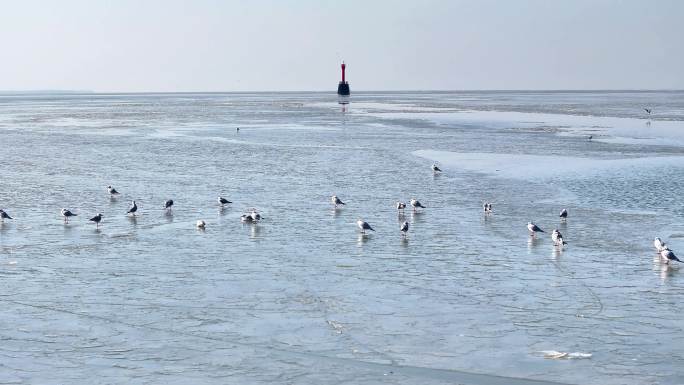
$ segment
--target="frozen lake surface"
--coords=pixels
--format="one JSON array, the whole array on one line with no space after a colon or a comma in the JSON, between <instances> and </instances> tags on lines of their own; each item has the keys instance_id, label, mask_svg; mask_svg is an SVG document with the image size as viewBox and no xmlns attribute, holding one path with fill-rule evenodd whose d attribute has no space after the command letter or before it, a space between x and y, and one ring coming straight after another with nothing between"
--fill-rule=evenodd
<instances>
[{"instance_id":1,"label":"frozen lake surface","mask_svg":"<svg viewBox=\"0 0 684 385\"><path fill-rule=\"evenodd\" d=\"M684 384L684 266L666 266L657 259L652 243L657 235L684 256L684 92L474 92L470 93L359 93L344 107L332 95L317 93L236 94L0 95L0 206L15 218L0 225L0 384L186 384L267 383L330 384L357 383L409 384ZM393 204L416 197L428 208L399 216ZM253 206L266 218L257 225L240 224L239 215ZM569 244L561 250L553 246L549 232L558 227ZM355 227L358 217L368 221L377 231L362 237ZM525 224L531 219L547 232L532 240ZM58 213L63 206L79 214L66 226ZM134 198L141 209L135 220L124 214ZM100 230L86 220L99 211L105 216ZM407 238L401 238L398 226L406 219L412 224ZM336 211L329 202L334 193L348 204ZM221 210L215 200L219 194L235 202ZM493 202L494 214L483 216L481 202ZM105 186L112 184L123 194L111 200ZM161 209L166 198L176 201L171 215ZM436 160L445 171L435 176L429 167ZM558 221L561 207L570 210L568 222ZM198 218L208 222L205 232L194 228ZM648 117L642 107L654 107Z\"/></svg>"}]
</instances>

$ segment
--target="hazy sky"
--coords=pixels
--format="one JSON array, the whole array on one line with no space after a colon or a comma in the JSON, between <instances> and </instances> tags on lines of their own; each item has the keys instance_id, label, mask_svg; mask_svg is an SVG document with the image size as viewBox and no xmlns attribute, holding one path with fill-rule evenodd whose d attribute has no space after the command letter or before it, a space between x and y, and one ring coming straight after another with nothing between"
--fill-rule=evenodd
<instances>
[{"instance_id":1,"label":"hazy sky","mask_svg":"<svg viewBox=\"0 0 684 385\"><path fill-rule=\"evenodd\" d=\"M474 1L373 1L369 0L321 1L222 1L218 0L180 1L97 1L13 1L0 1L0 90L73 89L104 91L195 91L336 90L341 59L348 63L348 79L353 90L478 89L587 89L684 88L684 1L569 1L526 0Z\"/></svg>"}]
</instances>

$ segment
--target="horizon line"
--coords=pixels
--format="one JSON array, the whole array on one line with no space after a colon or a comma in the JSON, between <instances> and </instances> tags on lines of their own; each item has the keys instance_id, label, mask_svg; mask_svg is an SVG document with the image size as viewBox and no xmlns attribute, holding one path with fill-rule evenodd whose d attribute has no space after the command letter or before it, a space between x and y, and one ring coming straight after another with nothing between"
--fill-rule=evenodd
<instances>
[{"instance_id":1,"label":"horizon line","mask_svg":"<svg viewBox=\"0 0 684 385\"><path fill-rule=\"evenodd\" d=\"M336 90L256 90L249 91L247 90L237 91L201 91L197 90L191 91L109 91L87 90L41 90L0 90L0 96L23 95L57 95L61 94L82 95L113 95L136 94L256 94L279 93L295 94L298 93L328 93L336 95ZM358 93L362 94L373 93L434 93L501 92L574 92L578 93L585 92L613 92L617 93L626 92L684 92L684 89L668 88L595 88L579 89L581 88L536 89L532 88L528 89L484 89L415 89L393 90L357 90L351 94Z\"/></svg>"}]
</instances>

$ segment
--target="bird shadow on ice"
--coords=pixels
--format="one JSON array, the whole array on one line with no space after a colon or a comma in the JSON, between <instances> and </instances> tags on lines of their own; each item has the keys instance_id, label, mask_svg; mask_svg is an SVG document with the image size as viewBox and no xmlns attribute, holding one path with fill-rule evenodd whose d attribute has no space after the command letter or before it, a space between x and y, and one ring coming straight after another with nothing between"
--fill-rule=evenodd
<instances>
[{"instance_id":1,"label":"bird shadow on ice","mask_svg":"<svg viewBox=\"0 0 684 385\"><path fill-rule=\"evenodd\" d=\"M357 239L357 244L360 246L364 245L370 238L369 234L361 233L359 233Z\"/></svg>"},{"instance_id":2,"label":"bird shadow on ice","mask_svg":"<svg viewBox=\"0 0 684 385\"><path fill-rule=\"evenodd\" d=\"M422 223L423 221L423 212L419 211L412 211L411 214L411 222L414 223Z\"/></svg>"},{"instance_id":3,"label":"bird shadow on ice","mask_svg":"<svg viewBox=\"0 0 684 385\"><path fill-rule=\"evenodd\" d=\"M261 231L261 226L260 226L256 224L251 224L250 227L250 238L255 239L261 238L260 237Z\"/></svg>"},{"instance_id":4,"label":"bird shadow on ice","mask_svg":"<svg viewBox=\"0 0 684 385\"><path fill-rule=\"evenodd\" d=\"M528 246L528 250L531 251L538 246L539 242L540 242L537 236L528 236L528 242L527 240Z\"/></svg>"},{"instance_id":5,"label":"bird shadow on ice","mask_svg":"<svg viewBox=\"0 0 684 385\"><path fill-rule=\"evenodd\" d=\"M654 271L658 272L662 283L666 283L668 279L669 279L675 276L679 273L679 268L674 265L663 263L659 257L654 259Z\"/></svg>"}]
</instances>

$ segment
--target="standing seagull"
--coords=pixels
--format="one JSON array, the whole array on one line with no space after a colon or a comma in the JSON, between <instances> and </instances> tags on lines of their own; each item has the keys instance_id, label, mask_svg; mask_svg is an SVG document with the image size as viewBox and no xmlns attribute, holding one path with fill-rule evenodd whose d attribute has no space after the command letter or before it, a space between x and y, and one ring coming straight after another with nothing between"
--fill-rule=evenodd
<instances>
[{"instance_id":1,"label":"standing seagull","mask_svg":"<svg viewBox=\"0 0 684 385\"><path fill-rule=\"evenodd\" d=\"M138 206L137 206L135 201L132 201L131 206L129 209L126 214L131 214L134 216L135 216L138 209Z\"/></svg>"},{"instance_id":2,"label":"standing seagull","mask_svg":"<svg viewBox=\"0 0 684 385\"><path fill-rule=\"evenodd\" d=\"M0 222L4 222L4 219L14 219L6 213L3 209L0 209Z\"/></svg>"},{"instance_id":3,"label":"standing seagull","mask_svg":"<svg viewBox=\"0 0 684 385\"><path fill-rule=\"evenodd\" d=\"M529 222L527 226L528 229L530 233L530 236L534 236L536 232L545 232L535 224L533 222Z\"/></svg>"},{"instance_id":4,"label":"standing seagull","mask_svg":"<svg viewBox=\"0 0 684 385\"><path fill-rule=\"evenodd\" d=\"M667 248L666 243L662 241L659 237L656 237L654 240L654 246L659 253L665 249Z\"/></svg>"},{"instance_id":5,"label":"standing seagull","mask_svg":"<svg viewBox=\"0 0 684 385\"><path fill-rule=\"evenodd\" d=\"M171 199L164 201L164 208L167 212L171 210L171 208L174 204L174 201Z\"/></svg>"},{"instance_id":6,"label":"standing seagull","mask_svg":"<svg viewBox=\"0 0 684 385\"><path fill-rule=\"evenodd\" d=\"M196 223L196 227L199 229L204 230L206 226L206 222L203 220L198 220Z\"/></svg>"},{"instance_id":7,"label":"standing seagull","mask_svg":"<svg viewBox=\"0 0 684 385\"><path fill-rule=\"evenodd\" d=\"M435 172L442 172L442 170L435 164L434 163L431 167L432 171Z\"/></svg>"},{"instance_id":8,"label":"standing seagull","mask_svg":"<svg viewBox=\"0 0 684 385\"><path fill-rule=\"evenodd\" d=\"M117 190L110 185L111 186L107 186L107 187L109 194L113 196L121 194L117 191Z\"/></svg>"},{"instance_id":9,"label":"standing seagull","mask_svg":"<svg viewBox=\"0 0 684 385\"><path fill-rule=\"evenodd\" d=\"M104 216L100 213L97 214L97 215L89 219L89 221L96 223L96 228L99 228L99 225L103 217Z\"/></svg>"},{"instance_id":10,"label":"standing seagull","mask_svg":"<svg viewBox=\"0 0 684 385\"><path fill-rule=\"evenodd\" d=\"M408 221L404 221L401 226L400 229L402 236L406 236L407 233L409 229L409 223Z\"/></svg>"},{"instance_id":11,"label":"standing seagull","mask_svg":"<svg viewBox=\"0 0 684 385\"><path fill-rule=\"evenodd\" d=\"M232 203L232 202L220 196L218 198L218 203L222 206L226 205L224 204L228 204Z\"/></svg>"},{"instance_id":12,"label":"standing seagull","mask_svg":"<svg viewBox=\"0 0 684 385\"><path fill-rule=\"evenodd\" d=\"M669 248L665 247L660 253L660 255L663 261L667 264L671 261L676 261L681 263L682 262Z\"/></svg>"},{"instance_id":13,"label":"standing seagull","mask_svg":"<svg viewBox=\"0 0 684 385\"><path fill-rule=\"evenodd\" d=\"M339 199L336 195L333 195L331 198L331 202L333 203L335 208L339 207L337 206L340 205L347 205Z\"/></svg>"},{"instance_id":14,"label":"standing seagull","mask_svg":"<svg viewBox=\"0 0 684 385\"><path fill-rule=\"evenodd\" d=\"M413 197L410 201L410 203L413 208L414 213L416 210L417 212L417 208L426 208L426 207L422 205L419 201L414 198Z\"/></svg>"},{"instance_id":15,"label":"standing seagull","mask_svg":"<svg viewBox=\"0 0 684 385\"><path fill-rule=\"evenodd\" d=\"M561 246L566 244L568 243L563 240L563 237L559 230L558 229L554 229L554 230L552 233L552 239L555 245L559 245Z\"/></svg>"},{"instance_id":16,"label":"standing seagull","mask_svg":"<svg viewBox=\"0 0 684 385\"><path fill-rule=\"evenodd\" d=\"M402 202L397 202L396 205L397 210L402 213L403 213L404 209L406 208L406 204Z\"/></svg>"},{"instance_id":17,"label":"standing seagull","mask_svg":"<svg viewBox=\"0 0 684 385\"><path fill-rule=\"evenodd\" d=\"M646 114L651 115L652 109L653 108L644 108L644 110L648 113Z\"/></svg>"},{"instance_id":18,"label":"standing seagull","mask_svg":"<svg viewBox=\"0 0 684 385\"><path fill-rule=\"evenodd\" d=\"M565 209L562 209L559 215L559 217L563 220L567 219L568 213L567 209L563 208Z\"/></svg>"},{"instance_id":19,"label":"standing seagull","mask_svg":"<svg viewBox=\"0 0 684 385\"><path fill-rule=\"evenodd\" d=\"M64 222L65 224L68 223L68 218L73 216L77 216L78 215L71 212L71 211L65 208L62 208L60 213L64 218Z\"/></svg>"},{"instance_id":20,"label":"standing seagull","mask_svg":"<svg viewBox=\"0 0 684 385\"><path fill-rule=\"evenodd\" d=\"M356 223L359 228L360 229L362 234L366 234L365 233L366 230L375 231L369 224L361 219L358 219Z\"/></svg>"}]
</instances>

